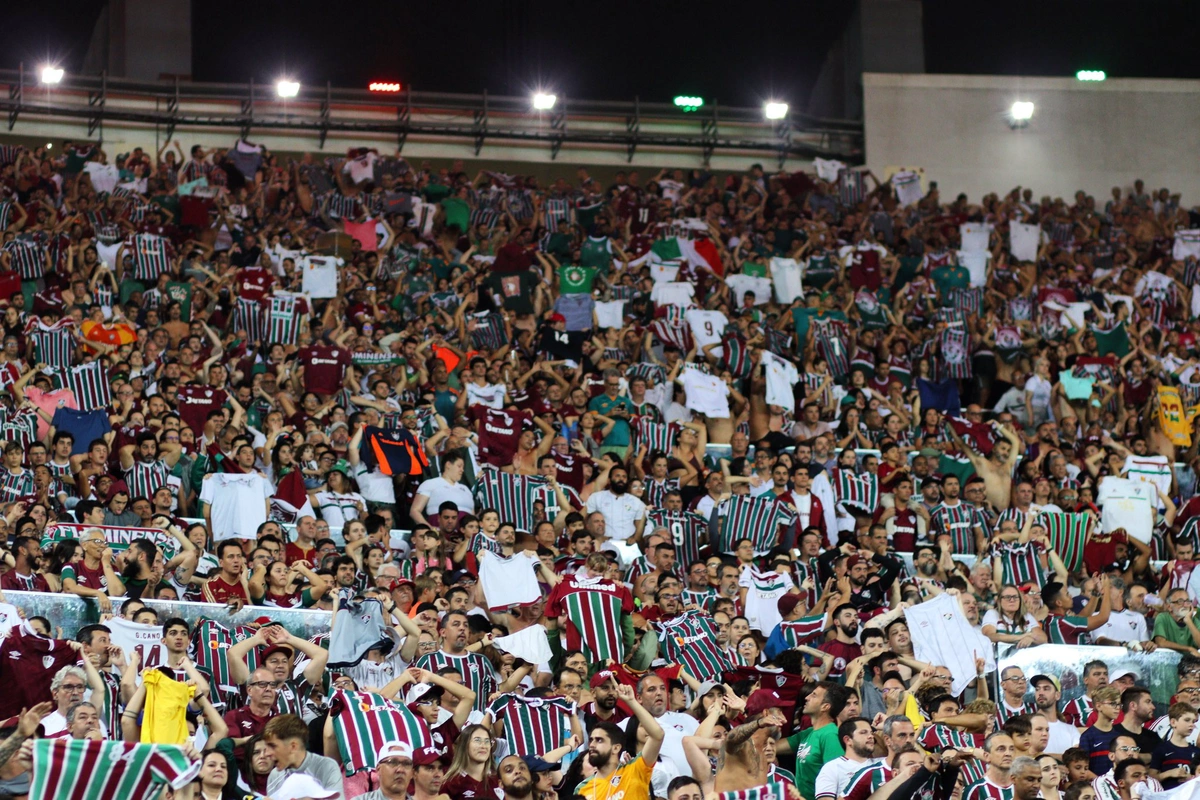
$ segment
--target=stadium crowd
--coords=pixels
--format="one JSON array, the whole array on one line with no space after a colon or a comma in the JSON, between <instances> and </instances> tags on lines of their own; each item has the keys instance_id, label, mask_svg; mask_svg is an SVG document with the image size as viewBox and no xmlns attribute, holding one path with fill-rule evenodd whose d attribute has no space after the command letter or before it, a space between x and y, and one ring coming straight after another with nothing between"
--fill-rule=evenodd
<instances>
[{"instance_id":1,"label":"stadium crowd","mask_svg":"<svg viewBox=\"0 0 1200 800\"><path fill-rule=\"evenodd\" d=\"M184 151L177 141L157 153L0 146L1 387L0 590L74 595L91 622L65 632L28 593L1 600L0 797L90 798L224 798L702 800L882 800L886 798L1126 800L1190 780L1196 767L1200 672L1196 402L1200 401L1200 219L1167 190L1113 189L1111 199L1036 197L1028 187L978 199L944 197L920 174L876 175L825 161L812 173L619 172L605 185L580 168L574 182L420 165L370 150L288 159L249 142ZM333 627L314 636L281 609L330 611ZM1013 664L1045 645L1063 645L1035 675ZM1113 652L1147 669L1117 668Z\"/></svg>"}]
</instances>

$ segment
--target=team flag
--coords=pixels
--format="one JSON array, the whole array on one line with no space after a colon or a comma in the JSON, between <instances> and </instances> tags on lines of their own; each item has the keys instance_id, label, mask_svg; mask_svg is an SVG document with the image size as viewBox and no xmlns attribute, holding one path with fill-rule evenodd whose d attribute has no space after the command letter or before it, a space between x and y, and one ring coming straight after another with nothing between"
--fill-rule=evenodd
<instances>
[{"instance_id":1,"label":"team flag","mask_svg":"<svg viewBox=\"0 0 1200 800\"><path fill-rule=\"evenodd\" d=\"M504 737L508 744L510 754L521 756L532 755L540 756L561 746L564 740L570 733L571 719L577 712L575 703L565 698L548 697L530 698L511 693L499 695L488 707L487 714L504 725Z\"/></svg>"},{"instance_id":2,"label":"team flag","mask_svg":"<svg viewBox=\"0 0 1200 800\"><path fill-rule=\"evenodd\" d=\"M1056 551L1069 571L1073 573L1077 572L1082 568L1083 562L1084 544L1091 525L1092 517L1086 513L1052 513L1046 512L1039 517L1038 522L1046 528L1051 547Z\"/></svg>"},{"instance_id":3,"label":"team flag","mask_svg":"<svg viewBox=\"0 0 1200 800\"><path fill-rule=\"evenodd\" d=\"M720 675L734 667L728 655L716 645L716 629L711 616L693 609L673 618L652 623L659 634L660 653L668 662L683 664L692 676L707 676Z\"/></svg>"},{"instance_id":4,"label":"team flag","mask_svg":"<svg viewBox=\"0 0 1200 800\"><path fill-rule=\"evenodd\" d=\"M432 739L426 722L403 704L394 703L375 693L335 690L329 705L334 730L346 776L376 767L377 754L385 743L401 740L411 745L414 751L429 745Z\"/></svg>"},{"instance_id":5,"label":"team flag","mask_svg":"<svg viewBox=\"0 0 1200 800\"><path fill-rule=\"evenodd\" d=\"M748 538L752 540L756 556L763 556L778 543L780 526L794 525L796 516L787 506L777 501L773 495L754 497L744 495L730 498L721 503L719 509L720 519L716 546L719 553L733 554L738 539Z\"/></svg>"},{"instance_id":6,"label":"team flag","mask_svg":"<svg viewBox=\"0 0 1200 800\"><path fill-rule=\"evenodd\" d=\"M851 470L843 468L836 470L837 474L834 484L835 494L838 501L846 506L854 506L868 513L874 513L879 504L878 476L871 473L856 474Z\"/></svg>"},{"instance_id":7,"label":"team flag","mask_svg":"<svg viewBox=\"0 0 1200 800\"><path fill-rule=\"evenodd\" d=\"M201 762L189 759L182 746L147 744L103 740L60 738L41 738L33 741L31 780L28 796L40 800L129 800L158 797L164 785L179 789L192 781L199 773Z\"/></svg>"}]
</instances>

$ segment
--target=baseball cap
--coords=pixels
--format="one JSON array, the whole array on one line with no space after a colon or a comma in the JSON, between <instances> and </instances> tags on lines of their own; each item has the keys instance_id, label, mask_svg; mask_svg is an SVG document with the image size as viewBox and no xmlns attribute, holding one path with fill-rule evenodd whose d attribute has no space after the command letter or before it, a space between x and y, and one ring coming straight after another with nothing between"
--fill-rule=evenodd
<instances>
[{"instance_id":1,"label":"baseball cap","mask_svg":"<svg viewBox=\"0 0 1200 800\"><path fill-rule=\"evenodd\" d=\"M864 561L862 557L856 554L851 556L847 560L846 565L846 569L849 570L856 566Z\"/></svg>"},{"instance_id":2,"label":"baseball cap","mask_svg":"<svg viewBox=\"0 0 1200 800\"><path fill-rule=\"evenodd\" d=\"M442 755L435 746L426 746L415 751L412 756L414 766L426 766L438 762Z\"/></svg>"},{"instance_id":3,"label":"baseball cap","mask_svg":"<svg viewBox=\"0 0 1200 800\"><path fill-rule=\"evenodd\" d=\"M391 741L382 745L377 754L377 761L381 761L392 757L396 757L413 759L414 755L413 748L409 743L401 741Z\"/></svg>"},{"instance_id":4,"label":"baseball cap","mask_svg":"<svg viewBox=\"0 0 1200 800\"><path fill-rule=\"evenodd\" d=\"M525 755L521 757L527 766L531 774L554 771L559 769L561 765L558 763L551 763L544 760L536 755Z\"/></svg>"},{"instance_id":5,"label":"baseball cap","mask_svg":"<svg viewBox=\"0 0 1200 800\"><path fill-rule=\"evenodd\" d=\"M549 316L548 320L552 323L565 323L566 321L565 316L559 313L554 313Z\"/></svg>"},{"instance_id":6,"label":"baseball cap","mask_svg":"<svg viewBox=\"0 0 1200 800\"><path fill-rule=\"evenodd\" d=\"M1138 681L1139 677L1136 672L1129 669L1119 669L1110 676L1109 681L1110 684L1124 677L1131 677L1135 683Z\"/></svg>"},{"instance_id":7,"label":"baseball cap","mask_svg":"<svg viewBox=\"0 0 1200 800\"><path fill-rule=\"evenodd\" d=\"M1061 691L1061 682L1056 677L1045 674L1038 674L1033 677L1030 682L1030 685L1036 687L1039 682L1048 682L1052 684L1056 690Z\"/></svg>"},{"instance_id":8,"label":"baseball cap","mask_svg":"<svg viewBox=\"0 0 1200 800\"><path fill-rule=\"evenodd\" d=\"M781 596L777 602L777 610L782 617L792 613L801 602L802 598L799 594L792 593L788 593Z\"/></svg>"},{"instance_id":9,"label":"baseball cap","mask_svg":"<svg viewBox=\"0 0 1200 800\"><path fill-rule=\"evenodd\" d=\"M394 591L401 586L406 585L411 587L415 585L411 580L404 578L397 578L399 579L394 579L385 585L385 587L389 592Z\"/></svg>"},{"instance_id":10,"label":"baseball cap","mask_svg":"<svg viewBox=\"0 0 1200 800\"><path fill-rule=\"evenodd\" d=\"M761 713L769 708L782 706L783 702L781 697L776 691L763 689L758 689L751 694L747 700L745 710L746 717Z\"/></svg>"},{"instance_id":11,"label":"baseball cap","mask_svg":"<svg viewBox=\"0 0 1200 800\"><path fill-rule=\"evenodd\" d=\"M260 663L264 663L270 656L276 653L285 653L289 659L294 658L294 651L290 646L283 644L277 644L270 647L264 652Z\"/></svg>"},{"instance_id":12,"label":"baseball cap","mask_svg":"<svg viewBox=\"0 0 1200 800\"><path fill-rule=\"evenodd\" d=\"M616 681L616 676L614 672L606 669L607 670L601 670L594 674L590 680L589 683L590 688L595 688L606 683L611 679Z\"/></svg>"},{"instance_id":13,"label":"baseball cap","mask_svg":"<svg viewBox=\"0 0 1200 800\"><path fill-rule=\"evenodd\" d=\"M477 581L476 576L470 572L464 569L460 569L452 572L444 578L444 582L446 586L452 586L465 581L470 581L473 583Z\"/></svg>"},{"instance_id":14,"label":"baseball cap","mask_svg":"<svg viewBox=\"0 0 1200 800\"><path fill-rule=\"evenodd\" d=\"M713 690L722 688L721 684L711 681L706 681L701 683L697 692L697 697L703 697Z\"/></svg>"}]
</instances>

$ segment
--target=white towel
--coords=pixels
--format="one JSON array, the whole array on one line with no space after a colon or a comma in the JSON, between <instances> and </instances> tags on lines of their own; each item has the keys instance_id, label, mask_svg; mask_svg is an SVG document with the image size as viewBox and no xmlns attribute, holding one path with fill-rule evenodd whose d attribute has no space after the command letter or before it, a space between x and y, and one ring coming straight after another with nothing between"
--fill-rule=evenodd
<instances>
[{"instance_id":1,"label":"white towel","mask_svg":"<svg viewBox=\"0 0 1200 800\"><path fill-rule=\"evenodd\" d=\"M620 300L595 302L594 309L598 324L602 328L609 328L620 329L623 325L623 312L626 301Z\"/></svg>"},{"instance_id":2,"label":"white towel","mask_svg":"<svg viewBox=\"0 0 1200 800\"><path fill-rule=\"evenodd\" d=\"M553 657L548 643L546 629L540 624L536 624L522 630L517 633L506 636L498 637L494 640L497 647L515 657L535 665L548 663Z\"/></svg>"},{"instance_id":3,"label":"white towel","mask_svg":"<svg viewBox=\"0 0 1200 800\"><path fill-rule=\"evenodd\" d=\"M985 252L989 250L988 246L991 232L994 227L989 223L964 223L960 225L961 250L971 253Z\"/></svg>"},{"instance_id":4,"label":"white towel","mask_svg":"<svg viewBox=\"0 0 1200 800\"><path fill-rule=\"evenodd\" d=\"M1200 229L1175 230L1173 250L1173 259L1181 261L1189 257L1200 258Z\"/></svg>"}]
</instances>

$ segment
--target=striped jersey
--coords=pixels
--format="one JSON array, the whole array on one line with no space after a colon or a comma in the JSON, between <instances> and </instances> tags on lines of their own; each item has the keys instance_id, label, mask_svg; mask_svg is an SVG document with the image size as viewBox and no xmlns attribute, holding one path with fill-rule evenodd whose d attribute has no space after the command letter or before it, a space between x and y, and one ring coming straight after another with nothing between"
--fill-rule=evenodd
<instances>
[{"instance_id":1,"label":"striped jersey","mask_svg":"<svg viewBox=\"0 0 1200 800\"><path fill-rule=\"evenodd\" d=\"M645 417L640 417L633 428L635 447L645 446L648 452L659 451L667 454L672 451L676 439L682 428L678 423L659 423Z\"/></svg>"},{"instance_id":2,"label":"striped jersey","mask_svg":"<svg viewBox=\"0 0 1200 800\"><path fill-rule=\"evenodd\" d=\"M822 633L825 628L825 614L817 614L790 621L781 621L778 626L779 634L787 644L789 649L810 643L812 639Z\"/></svg>"},{"instance_id":3,"label":"striped jersey","mask_svg":"<svg viewBox=\"0 0 1200 800\"><path fill-rule=\"evenodd\" d=\"M135 236L131 247L132 253L132 275L135 280L148 283L156 282L160 275L170 271L171 265L171 250L168 240L163 237L152 234L144 233Z\"/></svg>"},{"instance_id":4,"label":"striped jersey","mask_svg":"<svg viewBox=\"0 0 1200 800\"><path fill-rule=\"evenodd\" d=\"M676 548L676 563L685 566L698 559L701 545L706 539L708 531L708 521L698 514L686 511L672 511L659 508L648 512L648 522L647 529L666 528L671 532L671 539ZM647 505L654 506L653 502Z\"/></svg>"},{"instance_id":5,"label":"striped jersey","mask_svg":"<svg viewBox=\"0 0 1200 800\"><path fill-rule=\"evenodd\" d=\"M1088 621L1086 617L1070 615L1049 614L1043 621L1043 628L1046 632L1048 637L1048 643L1053 644L1086 645L1092 644L1088 632Z\"/></svg>"},{"instance_id":6,"label":"striped jersey","mask_svg":"<svg viewBox=\"0 0 1200 800\"><path fill-rule=\"evenodd\" d=\"M30 321L25 332L34 344L35 362L41 362L51 367L57 368L72 366L74 347L73 335L74 321L71 317L66 317L49 326L36 319Z\"/></svg>"},{"instance_id":7,"label":"striped jersey","mask_svg":"<svg viewBox=\"0 0 1200 800\"><path fill-rule=\"evenodd\" d=\"M1008 706L1007 702L1001 697L1000 701L996 703L997 709L996 714L997 728L1002 727L1006 722L1014 717L1024 714L1029 714L1036 713L1037 709L1035 704L1031 702L1023 702L1020 708L1014 710Z\"/></svg>"},{"instance_id":8,"label":"striped jersey","mask_svg":"<svg viewBox=\"0 0 1200 800\"><path fill-rule=\"evenodd\" d=\"M1041 563L1040 556L1045 548L1037 542L1031 541L1024 544L1016 542L1001 542L996 545L993 551L1000 561L1003 577L1002 583L1017 585L1032 581L1041 587L1046 581L1046 571Z\"/></svg>"},{"instance_id":9,"label":"striped jersey","mask_svg":"<svg viewBox=\"0 0 1200 800\"><path fill-rule=\"evenodd\" d=\"M439 649L438 651L420 656L414 661L412 666L434 672L447 667L457 670L463 677L463 684L477 693L474 709L483 712L487 710L487 700L496 690L500 682L499 677L491 663L487 658L477 653L467 653L455 656Z\"/></svg>"},{"instance_id":10,"label":"striped jersey","mask_svg":"<svg viewBox=\"0 0 1200 800\"><path fill-rule=\"evenodd\" d=\"M35 241L19 238L6 243L0 250L9 254L11 261L11 268L17 272L23 281L33 281L43 277L45 268L45 249Z\"/></svg>"},{"instance_id":11,"label":"striped jersey","mask_svg":"<svg viewBox=\"0 0 1200 800\"><path fill-rule=\"evenodd\" d=\"M836 472L834 483L835 496L839 503L845 506L853 506L873 515L879 504L879 493L878 476L868 472L857 474L851 469L838 468Z\"/></svg>"},{"instance_id":12,"label":"striped jersey","mask_svg":"<svg viewBox=\"0 0 1200 800\"><path fill-rule=\"evenodd\" d=\"M473 492L477 508L493 508L497 510L502 521L513 523L519 532L532 532L534 524L533 507L535 490L547 485L547 480L538 476L527 476L504 472L494 469L486 469L479 475Z\"/></svg>"},{"instance_id":13,"label":"striped jersey","mask_svg":"<svg viewBox=\"0 0 1200 800\"><path fill-rule=\"evenodd\" d=\"M388 742L402 741L410 744L415 751L431 744L432 738L426 722L402 703L394 703L375 693L335 690L329 704L329 713L346 775L352 775L358 772L376 767L378 751Z\"/></svg>"},{"instance_id":14,"label":"striped jersey","mask_svg":"<svg viewBox=\"0 0 1200 800\"><path fill-rule=\"evenodd\" d=\"M918 743L925 749L931 752L940 753L947 749L954 749L973 748L982 746L982 738L965 732L961 732L941 723L934 723L924 730L919 736ZM962 769L965 782L977 781L983 778L985 766L979 759L967 759Z\"/></svg>"},{"instance_id":15,"label":"striped jersey","mask_svg":"<svg viewBox=\"0 0 1200 800\"><path fill-rule=\"evenodd\" d=\"M684 608L691 606L696 606L705 611L711 611L710 605L718 596L716 590L710 586L705 589L700 591L696 591L689 588L683 589L681 593L681 603Z\"/></svg>"},{"instance_id":16,"label":"striped jersey","mask_svg":"<svg viewBox=\"0 0 1200 800\"><path fill-rule=\"evenodd\" d=\"M21 498L36 494L32 470L22 469L18 472L13 472L3 468L0 472L0 495L6 503Z\"/></svg>"},{"instance_id":17,"label":"striped jersey","mask_svg":"<svg viewBox=\"0 0 1200 800\"><path fill-rule=\"evenodd\" d=\"M993 783L985 778L970 784L963 791L961 800L1013 800L1014 794L1013 784L1003 787Z\"/></svg>"},{"instance_id":18,"label":"striped jersey","mask_svg":"<svg viewBox=\"0 0 1200 800\"><path fill-rule=\"evenodd\" d=\"M158 488L166 484L171 469L161 458L151 462L136 460L131 468L124 471L131 498L150 498Z\"/></svg>"},{"instance_id":19,"label":"striped jersey","mask_svg":"<svg viewBox=\"0 0 1200 800\"><path fill-rule=\"evenodd\" d=\"M779 778L768 778L765 784L751 788L739 790L720 792L716 793L717 800L788 800L789 796L784 783Z\"/></svg>"},{"instance_id":20,"label":"striped jersey","mask_svg":"<svg viewBox=\"0 0 1200 800\"><path fill-rule=\"evenodd\" d=\"M504 325L502 316L499 312L489 311L471 314L470 321L474 322L474 328L470 330L471 343L474 348L481 349L496 350L507 344L508 340Z\"/></svg>"},{"instance_id":21,"label":"striped jersey","mask_svg":"<svg viewBox=\"0 0 1200 800\"><path fill-rule=\"evenodd\" d=\"M669 620L663 620L652 623L658 633L660 653L668 662L682 664L692 676L704 676L721 675L734 666L727 655L717 645L717 633L712 617L706 613L694 610L685 612Z\"/></svg>"},{"instance_id":22,"label":"striped jersey","mask_svg":"<svg viewBox=\"0 0 1200 800\"><path fill-rule=\"evenodd\" d=\"M301 315L306 307L302 299L296 296L283 296L277 295L270 298L269 307L264 328L264 340L268 343L278 343L288 345L297 345L301 319Z\"/></svg>"},{"instance_id":23,"label":"striped jersey","mask_svg":"<svg viewBox=\"0 0 1200 800\"><path fill-rule=\"evenodd\" d=\"M233 635L223 624L201 617L196 623L190 641L189 655L197 666L207 670L214 678L210 683L210 696L214 704L223 701L223 694L236 691L236 686L231 678L227 655L229 649L235 642Z\"/></svg>"},{"instance_id":24,"label":"striped jersey","mask_svg":"<svg viewBox=\"0 0 1200 800\"><path fill-rule=\"evenodd\" d=\"M769 494L757 497L745 495L733 497L721 503L719 510L718 540L715 547L720 553L732 554L739 539L748 538L752 540L756 557L764 555L779 542L779 527L795 525L796 515L785 505L777 501L774 495Z\"/></svg>"},{"instance_id":25,"label":"striped jersey","mask_svg":"<svg viewBox=\"0 0 1200 800\"><path fill-rule=\"evenodd\" d=\"M1077 572L1083 567L1083 556L1085 543L1092 519L1090 515L1085 513L1047 513L1042 514L1038 521L1046 527L1047 535L1051 548L1056 551L1069 571Z\"/></svg>"},{"instance_id":26,"label":"striped jersey","mask_svg":"<svg viewBox=\"0 0 1200 800\"><path fill-rule=\"evenodd\" d=\"M504 737L509 747L509 753L520 756L544 754L559 747L570 732L571 717L578 713L575 704L566 698L554 697L529 698L511 693L506 693L497 697L487 708L487 714L504 725Z\"/></svg>"},{"instance_id":27,"label":"striped jersey","mask_svg":"<svg viewBox=\"0 0 1200 800\"><path fill-rule=\"evenodd\" d=\"M1086 727L1094 710L1094 703L1088 694L1084 694L1064 704L1060 715L1061 721L1065 722L1076 727Z\"/></svg>"},{"instance_id":28,"label":"striped jersey","mask_svg":"<svg viewBox=\"0 0 1200 800\"><path fill-rule=\"evenodd\" d=\"M586 577L577 573L561 581L551 592L546 602L546 614L552 618L567 614L567 649L583 649L589 661L595 664L602 664L610 658L619 663L624 661L625 652L621 623L623 615L632 613L634 608L632 595L626 587L598 577Z\"/></svg>"},{"instance_id":29,"label":"striped jersey","mask_svg":"<svg viewBox=\"0 0 1200 800\"><path fill-rule=\"evenodd\" d=\"M111 389L107 370L101 361L94 361L82 365L54 370L52 377L54 388L66 388L71 390L76 398L80 411L104 410L112 401Z\"/></svg>"},{"instance_id":30,"label":"striped jersey","mask_svg":"<svg viewBox=\"0 0 1200 800\"><path fill-rule=\"evenodd\" d=\"M886 763L880 761L863 768L853 775L847 785L843 796L848 800L866 800L878 789L893 777L892 771Z\"/></svg>"},{"instance_id":31,"label":"striped jersey","mask_svg":"<svg viewBox=\"0 0 1200 800\"><path fill-rule=\"evenodd\" d=\"M26 449L38 439L37 430L39 416L36 410L29 408L18 408L10 411L6 408L0 408L0 437L5 441L17 441Z\"/></svg>"},{"instance_id":32,"label":"striped jersey","mask_svg":"<svg viewBox=\"0 0 1200 800\"><path fill-rule=\"evenodd\" d=\"M191 762L182 746L132 743L117 741L74 740L67 738L38 739L33 742L31 787L28 795L43 800L131 800L158 796L164 783L178 789L190 782L199 772L200 762Z\"/></svg>"},{"instance_id":33,"label":"striped jersey","mask_svg":"<svg viewBox=\"0 0 1200 800\"><path fill-rule=\"evenodd\" d=\"M934 508L930 515L930 539L936 541L939 535L948 535L951 539L953 553L960 554L974 554L976 550L975 536L973 528L975 523L975 509L970 505L960 500L955 505L941 504Z\"/></svg>"}]
</instances>

